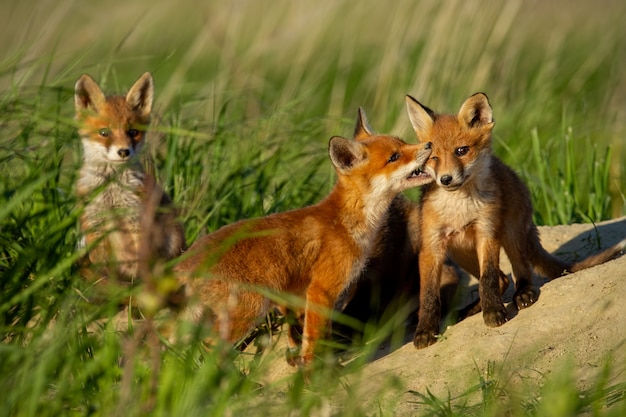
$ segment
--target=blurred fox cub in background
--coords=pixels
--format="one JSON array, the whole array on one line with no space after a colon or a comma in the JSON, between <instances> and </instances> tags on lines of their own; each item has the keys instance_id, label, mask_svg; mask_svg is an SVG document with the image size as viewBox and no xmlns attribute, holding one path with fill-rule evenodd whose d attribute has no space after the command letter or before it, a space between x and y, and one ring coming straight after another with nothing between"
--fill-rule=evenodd
<instances>
[{"instance_id":1,"label":"blurred fox cub in background","mask_svg":"<svg viewBox=\"0 0 626 417\"><path fill-rule=\"evenodd\" d=\"M337 175L337 182L329 195L318 204L257 219L245 220L224 227L196 241L175 269L186 287L191 304L188 311L195 320L206 320L219 337L233 343L245 336L267 312L272 304L264 291L288 293L305 297L304 324L301 356L296 360L302 364L310 363L314 355L316 342L328 329L328 313L333 307L342 291L361 273L373 248L376 236L387 215L388 209L397 194L408 188L423 185L432 179L420 170L430 154L429 145L410 145L395 137L367 134L357 141L338 137L330 138L329 155Z\"/></svg>"},{"instance_id":2,"label":"blurred fox cub in background","mask_svg":"<svg viewBox=\"0 0 626 417\"><path fill-rule=\"evenodd\" d=\"M491 148L491 133L494 125L491 106L485 94L478 93L465 100L457 115L439 115L407 95L407 107L410 120L420 142L432 144L432 154L424 168L436 181L424 187L420 203L420 245L419 263L420 285L420 303L417 328L414 340L415 347L421 348L434 343L439 332L440 303L439 294L439 283L443 262L447 253L462 267L479 278L479 295L485 323L489 326L500 326L508 319L501 294L509 283L499 269L499 249L503 248L511 262L515 283L514 302L519 310L531 305L537 300L537 292L532 286L533 267L541 274L551 279L567 273L575 272L604 262L617 256L624 245L624 241L596 255L575 263L564 262L549 254L541 245L536 227L532 219L533 210L529 190L516 174L493 154Z\"/></svg>"},{"instance_id":3,"label":"blurred fox cub in background","mask_svg":"<svg viewBox=\"0 0 626 417\"><path fill-rule=\"evenodd\" d=\"M185 247L183 227L177 220L170 199L156 183L154 178L145 172L138 155L145 142L146 130L149 124L154 90L151 73L145 73L138 79L125 96L105 96L96 82L88 75L81 76L75 85L75 103L76 117L83 146L83 162L77 183L77 194L86 203L80 219L80 228L86 245L93 245L89 251L89 260L99 272L96 278L105 280L110 278L129 282L137 277L140 256L146 262L161 259L167 260L178 256Z\"/></svg>"}]
</instances>

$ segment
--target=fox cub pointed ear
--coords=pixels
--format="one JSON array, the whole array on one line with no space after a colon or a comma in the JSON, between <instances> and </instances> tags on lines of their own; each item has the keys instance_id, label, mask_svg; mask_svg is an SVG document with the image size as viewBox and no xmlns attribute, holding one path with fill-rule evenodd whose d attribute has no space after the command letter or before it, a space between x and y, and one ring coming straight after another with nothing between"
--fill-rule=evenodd
<instances>
[{"instance_id":1,"label":"fox cub pointed ear","mask_svg":"<svg viewBox=\"0 0 626 417\"><path fill-rule=\"evenodd\" d=\"M341 137L335 136L330 139L329 144L329 155L333 165L341 172L349 171L353 167L366 158L363 148L364 144Z\"/></svg>"},{"instance_id":2,"label":"fox cub pointed ear","mask_svg":"<svg viewBox=\"0 0 626 417\"><path fill-rule=\"evenodd\" d=\"M428 134L433 125L435 113L432 110L418 102L416 99L407 94L406 99L407 111L411 123L419 141L423 141L427 140Z\"/></svg>"},{"instance_id":3,"label":"fox cub pointed ear","mask_svg":"<svg viewBox=\"0 0 626 417\"><path fill-rule=\"evenodd\" d=\"M492 109L487 96L483 93L476 93L466 100L462 105L458 114L459 122L463 123L468 127L472 128L477 127L492 127L494 123Z\"/></svg>"},{"instance_id":4,"label":"fox cub pointed ear","mask_svg":"<svg viewBox=\"0 0 626 417\"><path fill-rule=\"evenodd\" d=\"M354 140L362 140L373 135L374 135L374 131L370 126L367 117L363 108L359 107L358 112L357 120L354 132Z\"/></svg>"},{"instance_id":5,"label":"fox cub pointed ear","mask_svg":"<svg viewBox=\"0 0 626 417\"><path fill-rule=\"evenodd\" d=\"M74 97L76 113L78 114L90 109L96 111L97 111L106 100L104 94L94 79L90 76L84 73L77 81L75 85L75 93Z\"/></svg>"},{"instance_id":6,"label":"fox cub pointed ear","mask_svg":"<svg viewBox=\"0 0 626 417\"><path fill-rule=\"evenodd\" d=\"M153 79L150 73L146 72L138 79L128 92L126 96L126 102L130 105L132 109L138 111L141 116L146 117L150 115L153 102L154 92L154 88Z\"/></svg>"}]
</instances>

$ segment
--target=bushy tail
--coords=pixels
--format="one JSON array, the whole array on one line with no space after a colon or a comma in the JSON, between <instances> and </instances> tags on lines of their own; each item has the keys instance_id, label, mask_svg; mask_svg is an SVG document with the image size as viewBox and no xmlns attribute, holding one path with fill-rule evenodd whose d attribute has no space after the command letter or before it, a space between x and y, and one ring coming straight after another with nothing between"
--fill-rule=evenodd
<instances>
[{"instance_id":1,"label":"bushy tail","mask_svg":"<svg viewBox=\"0 0 626 417\"><path fill-rule=\"evenodd\" d=\"M617 257L623 253L624 248L626 245L626 238L617 244L612 247L605 250L597 254L591 256L581 261L574 263L571 267L570 272L576 272L608 261Z\"/></svg>"},{"instance_id":2,"label":"bushy tail","mask_svg":"<svg viewBox=\"0 0 626 417\"><path fill-rule=\"evenodd\" d=\"M540 246L534 252L533 265L539 274L551 279L598 265L613 259L622 254L626 243L626 238L615 245L599 253L590 256L578 262L568 263L561 260L553 256Z\"/></svg>"}]
</instances>

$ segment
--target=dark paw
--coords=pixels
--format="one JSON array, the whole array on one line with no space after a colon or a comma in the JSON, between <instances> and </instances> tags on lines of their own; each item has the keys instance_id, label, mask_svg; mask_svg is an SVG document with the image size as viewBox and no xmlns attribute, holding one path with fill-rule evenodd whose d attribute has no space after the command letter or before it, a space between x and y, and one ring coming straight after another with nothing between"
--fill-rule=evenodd
<instances>
[{"instance_id":1,"label":"dark paw","mask_svg":"<svg viewBox=\"0 0 626 417\"><path fill-rule=\"evenodd\" d=\"M298 348L287 348L285 356L286 356L286 360L289 365L293 367L298 367L302 366L303 362L301 357L300 354L300 349Z\"/></svg>"},{"instance_id":2,"label":"dark paw","mask_svg":"<svg viewBox=\"0 0 626 417\"><path fill-rule=\"evenodd\" d=\"M421 331L417 330L413 340L414 345L417 349L421 349L429 346L437 342L437 336L435 332Z\"/></svg>"},{"instance_id":3,"label":"dark paw","mask_svg":"<svg viewBox=\"0 0 626 417\"><path fill-rule=\"evenodd\" d=\"M507 322L507 317L506 310L503 305L501 308L493 309L484 309L483 313L483 317L486 325L490 327L498 327Z\"/></svg>"},{"instance_id":4,"label":"dark paw","mask_svg":"<svg viewBox=\"0 0 626 417\"><path fill-rule=\"evenodd\" d=\"M516 306L519 310L526 308L534 304L538 300L538 295L537 291L533 288L524 288L516 291L513 299Z\"/></svg>"}]
</instances>

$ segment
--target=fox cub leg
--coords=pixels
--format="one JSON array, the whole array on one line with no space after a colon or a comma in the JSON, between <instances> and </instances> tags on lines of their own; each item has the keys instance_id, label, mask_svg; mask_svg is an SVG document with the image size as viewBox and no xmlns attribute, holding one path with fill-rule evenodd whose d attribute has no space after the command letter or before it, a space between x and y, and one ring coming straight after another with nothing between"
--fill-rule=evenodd
<instances>
[{"instance_id":1,"label":"fox cub leg","mask_svg":"<svg viewBox=\"0 0 626 417\"><path fill-rule=\"evenodd\" d=\"M479 292L483 313L483 317L486 324L491 327L499 327L507 321L506 309L503 302L501 287L501 272L499 266L500 243L496 239L490 238L478 239L477 246L478 259L480 268L479 287Z\"/></svg>"},{"instance_id":2,"label":"fox cub leg","mask_svg":"<svg viewBox=\"0 0 626 417\"><path fill-rule=\"evenodd\" d=\"M461 267L471 274L479 278L479 299L476 305L463 312L464 317L483 311L483 316L487 325L494 327L504 324L507 319L502 296L508 287L510 279L499 269L499 242L491 238L484 238L479 240L477 250L462 250L452 247L450 251L452 259ZM435 239L429 241L424 238L419 256L420 288L420 307L418 315L418 323L414 338L414 345L418 348L423 348L435 343L439 334L439 322L442 314L441 287L441 277L444 272L448 244L445 239ZM423 224L424 230L423 237L438 236L438 234L427 230L427 224ZM478 257L479 252L482 256Z\"/></svg>"},{"instance_id":3,"label":"fox cub leg","mask_svg":"<svg viewBox=\"0 0 626 417\"><path fill-rule=\"evenodd\" d=\"M329 257L315 266L311 272L312 280L306 291L306 301L304 313L304 321L301 360L304 365L312 362L316 349L316 342L330 334L329 317L338 298L346 285L344 277L349 276L355 265L342 259L335 259Z\"/></svg>"},{"instance_id":4,"label":"fox cub leg","mask_svg":"<svg viewBox=\"0 0 626 417\"><path fill-rule=\"evenodd\" d=\"M414 345L418 348L424 348L436 342L439 331L439 322L441 315L441 300L440 296L441 276L446 256L446 250L444 242L435 240L430 242L423 241L421 250L419 256L420 293L419 294L420 306L418 314L418 323L414 338Z\"/></svg>"},{"instance_id":5,"label":"fox cub leg","mask_svg":"<svg viewBox=\"0 0 626 417\"><path fill-rule=\"evenodd\" d=\"M527 254L515 247L511 248L505 241L504 249L511 263L513 275L515 278L515 292L513 298L513 300L518 310L528 307L535 303L538 298L538 291L533 287L532 280L532 264Z\"/></svg>"},{"instance_id":6,"label":"fox cub leg","mask_svg":"<svg viewBox=\"0 0 626 417\"><path fill-rule=\"evenodd\" d=\"M316 346L316 341L326 336L326 332L329 320L328 316L333 307L336 297L340 294L333 294L322 286L312 283L307 291L305 311L304 314L304 323L302 345L302 353L300 358L303 364L311 363L314 357Z\"/></svg>"}]
</instances>

